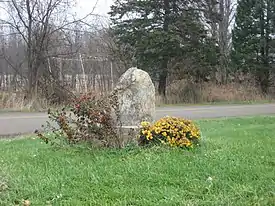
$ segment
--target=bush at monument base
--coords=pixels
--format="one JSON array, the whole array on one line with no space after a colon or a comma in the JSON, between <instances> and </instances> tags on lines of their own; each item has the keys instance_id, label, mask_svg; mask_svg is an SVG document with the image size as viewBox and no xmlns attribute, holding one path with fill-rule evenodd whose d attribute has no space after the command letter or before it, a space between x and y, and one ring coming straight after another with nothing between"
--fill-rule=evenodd
<instances>
[{"instance_id":1,"label":"bush at monument base","mask_svg":"<svg viewBox=\"0 0 275 206\"><path fill-rule=\"evenodd\" d=\"M49 130L54 133L52 138L47 137L37 130L36 132L40 139L47 143L52 142L60 138L65 139L69 144L86 141L95 142L107 147L123 147L130 142L136 142L136 138L138 131L131 129L126 129L126 127L130 128L134 128L138 127L139 123L144 120L149 121L153 121L155 113L155 90L154 85L148 73L140 69L134 67L127 70L120 78L115 87L111 92L104 96L98 96L91 94L93 93L82 95L81 97L74 99L73 104L61 111L53 111L49 110L49 117L56 125L47 125Z\"/></svg>"},{"instance_id":2,"label":"bush at monument base","mask_svg":"<svg viewBox=\"0 0 275 206\"><path fill-rule=\"evenodd\" d=\"M53 124L49 123L44 127L44 131L36 131L37 136L46 143L57 144L66 142L70 144L74 144L84 142L96 143L103 146L110 147L119 146L119 137L118 137L116 125L112 118L111 108L112 106L111 102L108 96L103 96L96 98L96 96L92 94L86 94L79 97L80 98L75 98L72 104L66 107L59 111L55 111L49 110L48 112L49 118ZM46 136L44 132L49 132L52 134L50 136Z\"/></svg>"},{"instance_id":3,"label":"bush at monument base","mask_svg":"<svg viewBox=\"0 0 275 206\"><path fill-rule=\"evenodd\" d=\"M187 120L183 118L171 117L164 117L152 124L148 122L141 122L141 129L139 139L139 143L142 145L150 144L151 143L168 145L173 147L192 148L198 145L201 137L201 134L199 129L191 120Z\"/></svg>"}]
</instances>

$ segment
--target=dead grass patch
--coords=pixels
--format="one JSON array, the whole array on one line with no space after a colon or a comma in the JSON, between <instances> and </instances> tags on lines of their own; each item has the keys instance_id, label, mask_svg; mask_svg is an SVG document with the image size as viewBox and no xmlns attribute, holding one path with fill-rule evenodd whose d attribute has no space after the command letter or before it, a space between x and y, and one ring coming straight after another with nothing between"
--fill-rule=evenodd
<instances>
[{"instance_id":1,"label":"dead grass patch","mask_svg":"<svg viewBox=\"0 0 275 206\"><path fill-rule=\"evenodd\" d=\"M172 83L168 85L167 90L167 96L166 100L162 99L159 95L156 96L156 105L169 104L191 104L206 103L227 102L231 103L238 102L255 102L270 101L275 99L275 88L270 88L270 91L269 95L263 95L260 90L252 83L230 83L225 85L221 85L210 83L197 84L184 80L180 80ZM0 92L0 110L13 111L44 111L50 108L60 108L64 106L59 104L51 104L48 99L42 98L38 98L34 100L27 100L24 98L24 94L17 92L18 93L10 92ZM107 92L89 90L88 93L93 94L93 96L101 96L107 93ZM77 96L82 94L74 92L74 93Z\"/></svg>"},{"instance_id":2,"label":"dead grass patch","mask_svg":"<svg viewBox=\"0 0 275 206\"><path fill-rule=\"evenodd\" d=\"M35 99L30 100L25 98L25 96L23 92L14 92L0 91L0 110L5 111L23 111L27 112L36 111L45 111L49 108L60 109L66 105L67 103L71 103L69 99L68 102L60 104L61 103L51 103L54 102L49 99L44 98L40 97ZM96 97L102 96L103 95L107 93L105 92L97 91L91 90L90 89L87 93L92 95ZM78 96L84 94L82 93L72 92L71 96Z\"/></svg>"},{"instance_id":3,"label":"dead grass patch","mask_svg":"<svg viewBox=\"0 0 275 206\"><path fill-rule=\"evenodd\" d=\"M0 108L1 110L16 111L42 111L46 109L51 106L49 103L49 101L47 99L39 98L31 100L27 100L24 96L24 94L12 92L1 92L0 95L0 103L1 101Z\"/></svg>"},{"instance_id":4,"label":"dead grass patch","mask_svg":"<svg viewBox=\"0 0 275 206\"><path fill-rule=\"evenodd\" d=\"M158 96L156 97L158 105L163 104L170 104L189 103L193 104L202 103L227 102L235 102L260 101L271 100L275 97L272 94L268 95L263 95L258 87L252 84L248 83L231 83L224 85L219 85L212 83L208 83L196 84L185 81L178 81L169 85L167 89L167 99L165 100Z\"/></svg>"},{"instance_id":5,"label":"dead grass patch","mask_svg":"<svg viewBox=\"0 0 275 206\"><path fill-rule=\"evenodd\" d=\"M6 191L8 189L8 185L6 180L4 178L0 177L0 193Z\"/></svg>"}]
</instances>

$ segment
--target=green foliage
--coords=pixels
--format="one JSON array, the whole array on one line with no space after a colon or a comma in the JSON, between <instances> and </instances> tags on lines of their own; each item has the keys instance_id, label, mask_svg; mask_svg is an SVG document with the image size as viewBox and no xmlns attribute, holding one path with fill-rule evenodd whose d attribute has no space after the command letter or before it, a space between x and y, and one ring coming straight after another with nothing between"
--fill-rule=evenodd
<instances>
[{"instance_id":1,"label":"green foliage","mask_svg":"<svg viewBox=\"0 0 275 206\"><path fill-rule=\"evenodd\" d=\"M256 1L246 0L238 1L237 12L236 14L235 25L233 32L233 58L234 62L244 70L248 70L252 64L254 66L257 61L257 56L259 52L259 47L260 37L256 35L259 34L259 28L257 24L256 26L256 21L259 17L259 13L256 8Z\"/></svg>"},{"instance_id":2,"label":"green foliage","mask_svg":"<svg viewBox=\"0 0 275 206\"><path fill-rule=\"evenodd\" d=\"M168 145L172 147L191 148L198 145L198 141L201 136L199 128L190 120L182 119L184 118L170 117L166 117L159 120L152 125L148 122L141 122L142 128L140 134L140 144L143 145L152 143Z\"/></svg>"},{"instance_id":3,"label":"green foliage","mask_svg":"<svg viewBox=\"0 0 275 206\"><path fill-rule=\"evenodd\" d=\"M104 146L113 146L118 144L118 134L117 134L114 120L111 115L112 113L112 105L108 97L103 97L97 98L90 94L85 94L73 100L72 104L68 107L61 110L53 111L49 110L48 112L50 120L55 124L48 123L44 131L48 131L51 132L51 135L47 135L44 133L36 131L38 137L46 143L52 143L50 144L60 143L60 141L55 141L60 139L62 143L66 142L70 144L73 144L81 142L88 142L99 143ZM57 125L58 127L54 126Z\"/></svg>"},{"instance_id":4,"label":"green foliage","mask_svg":"<svg viewBox=\"0 0 275 206\"><path fill-rule=\"evenodd\" d=\"M274 21L274 1L270 0L239 0L238 3L235 24L233 31L233 35L232 42L233 46L232 55L232 61L236 68L243 71L248 72L254 73L263 91L266 92L266 90L269 85L269 75L270 65L274 63L274 44L275 26L272 22Z\"/></svg>"},{"instance_id":5,"label":"green foliage","mask_svg":"<svg viewBox=\"0 0 275 206\"><path fill-rule=\"evenodd\" d=\"M186 71L189 75L200 76L204 76L209 70L209 65L215 65L217 62L217 58L215 55L209 56L211 54L216 54L216 50L212 41L207 37L206 32L201 20L201 13L198 5L201 1L195 1L191 0L187 1L175 0L170 1L150 0L138 1L132 0L116 1L111 8L110 16L112 21L111 29L118 47L123 49L126 57L132 56L134 60L133 64L151 73L153 77L166 76L165 72L173 72L167 67L174 67L173 62L181 62L187 59L191 59L194 66L192 66L193 71Z\"/></svg>"}]
</instances>

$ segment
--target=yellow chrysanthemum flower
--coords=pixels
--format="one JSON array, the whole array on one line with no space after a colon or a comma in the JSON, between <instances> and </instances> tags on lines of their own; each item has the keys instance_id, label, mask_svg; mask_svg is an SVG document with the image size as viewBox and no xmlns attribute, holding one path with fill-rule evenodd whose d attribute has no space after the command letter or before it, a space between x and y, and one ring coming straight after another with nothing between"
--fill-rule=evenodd
<instances>
[{"instance_id":1,"label":"yellow chrysanthemum flower","mask_svg":"<svg viewBox=\"0 0 275 206\"><path fill-rule=\"evenodd\" d=\"M149 122L143 121L142 123L141 121L141 126L143 127L147 127L151 124Z\"/></svg>"},{"instance_id":2,"label":"yellow chrysanthemum flower","mask_svg":"<svg viewBox=\"0 0 275 206\"><path fill-rule=\"evenodd\" d=\"M159 128L155 128L154 130L156 134L160 134L161 133L161 129Z\"/></svg>"},{"instance_id":3,"label":"yellow chrysanthemum flower","mask_svg":"<svg viewBox=\"0 0 275 206\"><path fill-rule=\"evenodd\" d=\"M167 132L162 132L162 135L165 137L167 137Z\"/></svg>"},{"instance_id":4,"label":"yellow chrysanthemum flower","mask_svg":"<svg viewBox=\"0 0 275 206\"><path fill-rule=\"evenodd\" d=\"M147 130L142 130L142 134L144 135L147 134Z\"/></svg>"},{"instance_id":5,"label":"yellow chrysanthemum flower","mask_svg":"<svg viewBox=\"0 0 275 206\"><path fill-rule=\"evenodd\" d=\"M153 139L153 136L151 132L149 130L146 136L147 140L149 140Z\"/></svg>"},{"instance_id":6,"label":"yellow chrysanthemum flower","mask_svg":"<svg viewBox=\"0 0 275 206\"><path fill-rule=\"evenodd\" d=\"M191 120L186 120L182 118L172 117L165 117L163 118L162 118L156 122L151 126L149 122L142 122L141 124L143 128L142 133L146 138L149 141L153 139L154 138L159 138L160 136L160 143L169 145L173 147L175 146L184 147L193 147L193 143L194 139L199 139L200 135L200 130L196 126ZM161 134L161 136L158 135Z\"/></svg>"}]
</instances>

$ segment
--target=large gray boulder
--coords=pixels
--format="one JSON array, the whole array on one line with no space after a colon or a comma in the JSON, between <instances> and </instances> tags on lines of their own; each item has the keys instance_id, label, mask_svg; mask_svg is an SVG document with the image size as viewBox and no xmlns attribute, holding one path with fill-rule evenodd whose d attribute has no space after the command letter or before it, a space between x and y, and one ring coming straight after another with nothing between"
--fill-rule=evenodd
<instances>
[{"instance_id":1,"label":"large gray boulder","mask_svg":"<svg viewBox=\"0 0 275 206\"><path fill-rule=\"evenodd\" d=\"M116 110L116 116L119 124L123 127L131 127L135 128L139 126L142 121L147 121L151 122L154 121L155 115L155 88L153 83L148 73L140 69L134 67L127 70L120 78L118 83L112 92L112 96L115 97L117 105Z\"/></svg>"}]
</instances>

